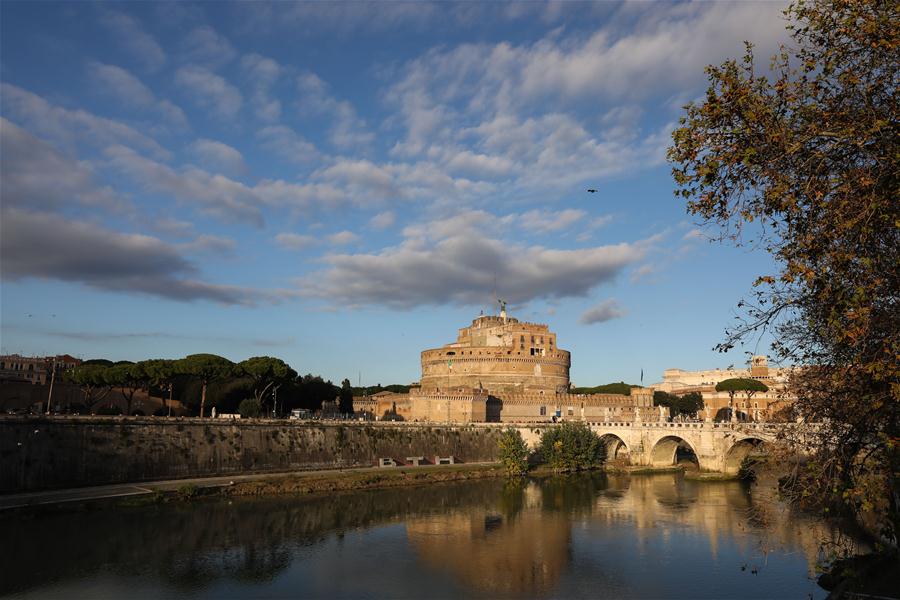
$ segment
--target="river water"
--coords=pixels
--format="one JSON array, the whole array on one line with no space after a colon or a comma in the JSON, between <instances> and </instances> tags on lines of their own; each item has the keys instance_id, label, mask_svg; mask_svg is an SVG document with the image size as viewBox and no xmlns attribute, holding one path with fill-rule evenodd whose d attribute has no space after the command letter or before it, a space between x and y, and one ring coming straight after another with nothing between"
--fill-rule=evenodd
<instances>
[{"instance_id":1,"label":"river water","mask_svg":"<svg viewBox=\"0 0 900 600\"><path fill-rule=\"evenodd\" d=\"M25 517L0 517L0 596L19 598L457 598L461 597L616 598L822 598L827 594L813 581L820 540L834 533L821 522L780 509L776 503L755 498L750 486L736 482L694 482L676 474L628 476L584 474L570 477L520 481L486 480L308 498L292 496L232 500L210 499L142 507L95 508Z\"/></svg>"}]
</instances>

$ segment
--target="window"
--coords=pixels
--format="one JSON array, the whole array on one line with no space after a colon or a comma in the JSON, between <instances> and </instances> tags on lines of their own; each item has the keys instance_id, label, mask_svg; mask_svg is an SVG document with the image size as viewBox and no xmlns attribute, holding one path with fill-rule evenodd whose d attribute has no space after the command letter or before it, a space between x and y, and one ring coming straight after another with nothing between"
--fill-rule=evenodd
<instances>
[{"instance_id":1,"label":"window","mask_svg":"<svg viewBox=\"0 0 900 600\"><path fill-rule=\"evenodd\" d=\"M546 406L540 406L539 412L540 416L546 416Z\"/></svg>"},{"instance_id":2,"label":"window","mask_svg":"<svg viewBox=\"0 0 900 600\"><path fill-rule=\"evenodd\" d=\"M544 338L542 335L540 338L540 343L543 344L544 342Z\"/></svg>"},{"instance_id":3,"label":"window","mask_svg":"<svg viewBox=\"0 0 900 600\"><path fill-rule=\"evenodd\" d=\"M531 342L534 343L535 341L535 336L532 335L531 338Z\"/></svg>"}]
</instances>

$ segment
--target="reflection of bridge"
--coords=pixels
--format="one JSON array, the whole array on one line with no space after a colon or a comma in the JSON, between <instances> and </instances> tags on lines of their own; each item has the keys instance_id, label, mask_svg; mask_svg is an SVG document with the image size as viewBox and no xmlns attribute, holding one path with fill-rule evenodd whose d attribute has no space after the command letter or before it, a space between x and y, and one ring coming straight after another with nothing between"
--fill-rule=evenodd
<instances>
[{"instance_id":1,"label":"reflection of bridge","mask_svg":"<svg viewBox=\"0 0 900 600\"><path fill-rule=\"evenodd\" d=\"M629 461L632 465L649 466L666 466L676 464L681 449L682 453L693 453L701 470L733 474L737 473L743 460L749 455L759 453L765 444L774 442L778 433L791 425L766 423L654 422L589 422L589 427L607 444L607 455L610 460L617 459ZM520 430L527 442L536 443L538 430Z\"/></svg>"}]
</instances>

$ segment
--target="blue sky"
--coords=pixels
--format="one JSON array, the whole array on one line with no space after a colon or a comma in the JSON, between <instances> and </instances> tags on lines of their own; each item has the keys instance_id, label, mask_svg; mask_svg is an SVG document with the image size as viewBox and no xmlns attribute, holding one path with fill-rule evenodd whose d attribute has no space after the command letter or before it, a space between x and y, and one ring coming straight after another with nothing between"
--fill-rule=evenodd
<instances>
[{"instance_id":1,"label":"blue sky","mask_svg":"<svg viewBox=\"0 0 900 600\"><path fill-rule=\"evenodd\" d=\"M710 243L675 197L665 151L684 104L703 95L705 65L741 55L744 40L753 40L761 57L768 57L786 37L780 3L161 3L5 3L0 4L0 66L2 351L136 360L211 351L237 361L255 355L281 356L298 371L371 384L417 380L420 350L447 343L482 310L494 312L494 290L522 320L549 324L573 355L572 380L582 386L617 380L656 382L666 367L695 369L746 363L743 351L765 351L765 344L719 355L711 351L755 276L773 269L766 254Z\"/></svg>"}]
</instances>

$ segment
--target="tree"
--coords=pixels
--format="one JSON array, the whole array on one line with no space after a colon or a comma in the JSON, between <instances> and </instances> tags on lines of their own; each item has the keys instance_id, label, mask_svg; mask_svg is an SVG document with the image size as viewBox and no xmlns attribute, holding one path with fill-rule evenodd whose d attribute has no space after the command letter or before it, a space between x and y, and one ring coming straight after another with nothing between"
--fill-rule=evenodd
<instances>
[{"instance_id":1,"label":"tree","mask_svg":"<svg viewBox=\"0 0 900 600\"><path fill-rule=\"evenodd\" d=\"M252 398L248 398L241 401L238 408L238 411L243 418L258 418L262 413L262 408L259 400Z\"/></svg>"},{"instance_id":2,"label":"tree","mask_svg":"<svg viewBox=\"0 0 900 600\"><path fill-rule=\"evenodd\" d=\"M569 392L576 394L613 394L630 395L632 387L640 387L622 382L618 382L592 387L580 387L572 388Z\"/></svg>"},{"instance_id":3,"label":"tree","mask_svg":"<svg viewBox=\"0 0 900 600\"><path fill-rule=\"evenodd\" d=\"M111 391L111 387L107 381L106 372L109 367L113 363L106 364L90 361L86 361L65 374L66 379L79 386L84 396L84 403L89 410L94 403L100 401Z\"/></svg>"},{"instance_id":4,"label":"tree","mask_svg":"<svg viewBox=\"0 0 900 600\"><path fill-rule=\"evenodd\" d=\"M884 537L896 543L900 526L900 298L900 107L897 99L900 66L900 5L890 0L805 1L800 0L787 9L794 48L783 47L771 64L771 75L757 73L751 44L742 62L733 60L707 68L710 85L703 101L688 105L668 153L679 195L702 224L719 231L713 237L740 245L752 240L774 256L777 271L760 275L737 323L727 330L720 351L767 331L774 333L773 351L779 360L803 364L790 383L798 413L819 427L806 432L806 444L815 436L813 457L791 475L790 495L801 501L816 499L822 509L876 517Z\"/></svg>"},{"instance_id":5,"label":"tree","mask_svg":"<svg viewBox=\"0 0 900 600\"><path fill-rule=\"evenodd\" d=\"M128 361L120 361L105 370L105 377L109 385L119 387L121 393L126 403L125 415L131 415L134 396L136 392L146 387L148 378L142 364Z\"/></svg>"},{"instance_id":6,"label":"tree","mask_svg":"<svg viewBox=\"0 0 900 600\"><path fill-rule=\"evenodd\" d=\"M529 453L528 448L519 431L509 428L502 432L498 443L499 447L498 456L508 475L513 476L517 476L524 475L528 469L528 457Z\"/></svg>"},{"instance_id":7,"label":"tree","mask_svg":"<svg viewBox=\"0 0 900 600\"><path fill-rule=\"evenodd\" d=\"M725 391L729 393L729 405L732 420L736 419L736 414L734 401L734 397L737 392L745 392L749 406L749 401L753 394L757 392L766 392L770 388L762 382L754 379L746 378L730 378L722 381L716 384L715 389L720 392Z\"/></svg>"},{"instance_id":8,"label":"tree","mask_svg":"<svg viewBox=\"0 0 900 600\"><path fill-rule=\"evenodd\" d=\"M242 375L251 379L253 383L253 390L254 398L260 406L264 406L264 399L269 391L277 388L287 382L296 379L297 373L286 363L281 359L265 356L260 357L253 357L241 362L237 366L238 370Z\"/></svg>"},{"instance_id":9,"label":"tree","mask_svg":"<svg viewBox=\"0 0 900 600\"><path fill-rule=\"evenodd\" d=\"M139 362L147 378L148 386L156 388L168 394L168 402L163 395L163 414L170 415L173 389L175 377L177 376L175 361L166 359L152 359Z\"/></svg>"},{"instance_id":10,"label":"tree","mask_svg":"<svg viewBox=\"0 0 900 600\"><path fill-rule=\"evenodd\" d=\"M342 381L339 399L339 409L342 415L350 415L354 413L353 404L353 392L349 379L345 379Z\"/></svg>"},{"instance_id":11,"label":"tree","mask_svg":"<svg viewBox=\"0 0 900 600\"><path fill-rule=\"evenodd\" d=\"M232 376L235 372L235 364L223 357L211 354L192 354L176 362L176 368L178 372L195 378L200 381L201 385L200 418L205 417L205 408L208 386L212 382Z\"/></svg>"},{"instance_id":12,"label":"tree","mask_svg":"<svg viewBox=\"0 0 900 600\"><path fill-rule=\"evenodd\" d=\"M663 406L669 408L670 416L674 417L681 415L694 416L705 406L700 392L691 392L680 396L661 391L655 391L653 395L654 406Z\"/></svg>"},{"instance_id":13,"label":"tree","mask_svg":"<svg viewBox=\"0 0 900 600\"><path fill-rule=\"evenodd\" d=\"M540 444L540 453L544 460L557 472L582 470L599 466L606 458L605 446L598 436L582 423L565 422L559 426L548 429L542 434Z\"/></svg>"},{"instance_id":14,"label":"tree","mask_svg":"<svg viewBox=\"0 0 900 600\"><path fill-rule=\"evenodd\" d=\"M313 411L320 410L322 406L323 401L330 401L339 395L340 390L330 381L324 381L321 376L315 376L310 373L298 379L300 407Z\"/></svg>"}]
</instances>

